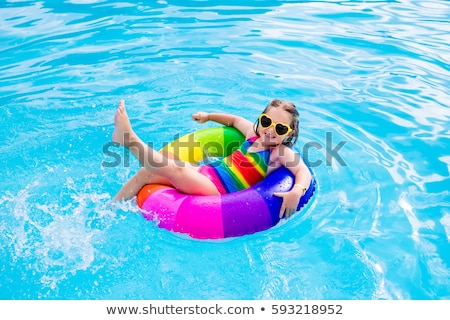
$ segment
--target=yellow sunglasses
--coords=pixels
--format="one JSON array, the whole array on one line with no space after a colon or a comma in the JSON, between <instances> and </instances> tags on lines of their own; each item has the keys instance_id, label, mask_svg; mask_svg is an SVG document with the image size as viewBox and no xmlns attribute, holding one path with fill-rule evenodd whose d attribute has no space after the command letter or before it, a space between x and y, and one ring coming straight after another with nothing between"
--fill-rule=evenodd
<instances>
[{"instance_id":1,"label":"yellow sunglasses","mask_svg":"<svg viewBox=\"0 0 450 320\"><path fill-rule=\"evenodd\" d=\"M261 127L266 129L272 127L270 126L274 126L274 130L278 137L279 136L284 136L288 134L293 130L290 126L285 124L286 123L278 122L274 122L272 118L266 114L264 113L260 115L259 120Z\"/></svg>"}]
</instances>

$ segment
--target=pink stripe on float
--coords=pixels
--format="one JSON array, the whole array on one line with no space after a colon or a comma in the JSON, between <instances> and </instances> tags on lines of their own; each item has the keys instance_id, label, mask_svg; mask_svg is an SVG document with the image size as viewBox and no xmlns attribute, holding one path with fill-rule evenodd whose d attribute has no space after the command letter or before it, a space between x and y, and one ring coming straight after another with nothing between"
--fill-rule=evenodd
<instances>
[{"instance_id":1,"label":"pink stripe on float","mask_svg":"<svg viewBox=\"0 0 450 320\"><path fill-rule=\"evenodd\" d=\"M160 228L164 228L171 231L175 231L174 228L176 216L180 206L187 197L186 195L178 193L177 189L170 188L167 188L156 191L148 197L145 201L142 206L143 212L144 217L149 220L153 220L157 223Z\"/></svg>"},{"instance_id":2,"label":"pink stripe on float","mask_svg":"<svg viewBox=\"0 0 450 320\"><path fill-rule=\"evenodd\" d=\"M218 239L224 237L224 233L222 215L221 200L221 196L189 196L183 201L178 209L178 213L175 218L174 232L176 231L189 234L192 237L200 239Z\"/></svg>"}]
</instances>

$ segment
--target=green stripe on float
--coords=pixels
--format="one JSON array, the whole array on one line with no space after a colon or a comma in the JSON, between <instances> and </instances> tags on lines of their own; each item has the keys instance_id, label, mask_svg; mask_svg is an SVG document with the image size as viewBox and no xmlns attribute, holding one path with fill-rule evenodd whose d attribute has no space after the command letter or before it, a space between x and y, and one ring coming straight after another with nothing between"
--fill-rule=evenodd
<instances>
[{"instance_id":1,"label":"green stripe on float","mask_svg":"<svg viewBox=\"0 0 450 320\"><path fill-rule=\"evenodd\" d=\"M230 154L239 147L244 140L244 136L236 129L232 127L227 127L223 126L221 127L217 127L200 130L195 133L195 140L199 142L200 146L203 151L205 157L221 157L226 156Z\"/></svg>"},{"instance_id":2,"label":"green stripe on float","mask_svg":"<svg viewBox=\"0 0 450 320\"><path fill-rule=\"evenodd\" d=\"M232 127L219 126L221 127L206 128L183 136L167 145L163 149L173 154L181 160L193 163L196 163L202 160L206 157L221 157L229 155L241 145L245 138L238 130Z\"/></svg>"},{"instance_id":3,"label":"green stripe on float","mask_svg":"<svg viewBox=\"0 0 450 320\"><path fill-rule=\"evenodd\" d=\"M222 127L215 127L213 128L209 128L200 130L195 133L195 139L200 145L200 149L202 150L204 158L209 157L213 157L222 156L223 144L223 131Z\"/></svg>"},{"instance_id":4,"label":"green stripe on float","mask_svg":"<svg viewBox=\"0 0 450 320\"><path fill-rule=\"evenodd\" d=\"M239 131L233 127L223 127L224 135L224 139L223 143L224 147L224 151L225 155L229 155L230 154L234 151L244 142L245 138L240 131Z\"/></svg>"}]
</instances>

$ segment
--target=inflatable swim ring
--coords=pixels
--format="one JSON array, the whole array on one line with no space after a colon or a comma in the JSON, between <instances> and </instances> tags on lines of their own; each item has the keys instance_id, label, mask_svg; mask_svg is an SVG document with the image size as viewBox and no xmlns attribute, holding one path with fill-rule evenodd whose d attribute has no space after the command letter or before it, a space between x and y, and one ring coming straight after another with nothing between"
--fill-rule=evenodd
<instances>
[{"instance_id":1,"label":"inflatable swim ring","mask_svg":"<svg viewBox=\"0 0 450 320\"><path fill-rule=\"evenodd\" d=\"M149 220L156 221L159 227L172 231L186 234L193 238L202 239L216 239L241 236L265 230L274 226L279 222L279 212L281 207L282 199L273 195L276 192L287 192L293 187L294 177L287 168L281 167L270 174L262 181L248 189L223 195L211 196L198 196L179 193L176 189L163 185L153 184L144 186L137 195L137 203L144 217ZM161 150L173 155L184 161L198 163L210 157L220 157L229 155L244 141L244 137L239 131L232 127L217 127L208 129L203 129L184 136L172 142ZM308 202L313 194L316 182L313 175L311 184L298 204L297 211Z\"/></svg>"}]
</instances>

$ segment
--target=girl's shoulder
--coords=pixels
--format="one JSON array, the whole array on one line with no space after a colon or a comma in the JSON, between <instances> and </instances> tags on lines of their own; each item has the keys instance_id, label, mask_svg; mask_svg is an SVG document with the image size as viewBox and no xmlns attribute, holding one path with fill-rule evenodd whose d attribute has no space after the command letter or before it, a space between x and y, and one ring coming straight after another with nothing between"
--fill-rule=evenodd
<instances>
[{"instance_id":1,"label":"girl's shoulder","mask_svg":"<svg viewBox=\"0 0 450 320\"><path fill-rule=\"evenodd\" d=\"M253 130L248 130L245 132L241 132L245 137L246 140L256 137L259 138L255 133Z\"/></svg>"}]
</instances>

